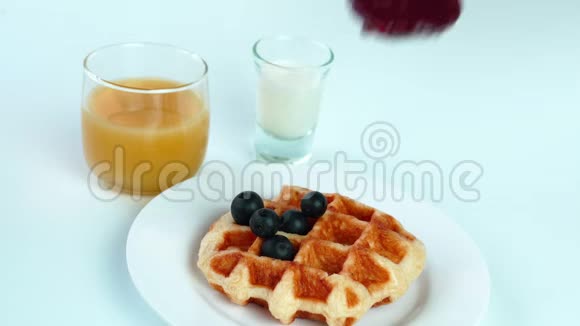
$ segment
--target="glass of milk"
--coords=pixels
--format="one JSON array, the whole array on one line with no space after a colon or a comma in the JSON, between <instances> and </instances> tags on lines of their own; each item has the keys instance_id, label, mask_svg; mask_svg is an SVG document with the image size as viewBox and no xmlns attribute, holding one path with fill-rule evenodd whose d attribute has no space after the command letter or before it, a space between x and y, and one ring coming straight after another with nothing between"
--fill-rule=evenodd
<instances>
[{"instance_id":1,"label":"glass of milk","mask_svg":"<svg viewBox=\"0 0 580 326\"><path fill-rule=\"evenodd\" d=\"M254 44L253 52L259 79L257 94L257 122L255 146L258 158L273 162L283 162L296 163L306 161L310 158L315 129L317 125L325 79L334 59L334 55L331 49L322 43L304 38L281 36L260 39Z\"/></svg>"}]
</instances>

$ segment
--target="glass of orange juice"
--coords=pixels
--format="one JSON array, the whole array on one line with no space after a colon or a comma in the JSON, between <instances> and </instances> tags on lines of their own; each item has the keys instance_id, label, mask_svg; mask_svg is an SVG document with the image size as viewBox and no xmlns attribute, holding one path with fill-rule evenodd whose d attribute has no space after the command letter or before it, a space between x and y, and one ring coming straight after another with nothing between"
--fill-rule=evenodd
<instances>
[{"instance_id":1,"label":"glass of orange juice","mask_svg":"<svg viewBox=\"0 0 580 326\"><path fill-rule=\"evenodd\" d=\"M92 52L84 59L84 76L82 110L82 127L84 154L93 174L97 175L100 182L106 184L108 188L133 194L148 195L156 194L196 174L204 159L208 142L209 120L209 110L207 64L200 56L183 49L168 45L149 43L127 43L103 47Z\"/></svg>"}]
</instances>

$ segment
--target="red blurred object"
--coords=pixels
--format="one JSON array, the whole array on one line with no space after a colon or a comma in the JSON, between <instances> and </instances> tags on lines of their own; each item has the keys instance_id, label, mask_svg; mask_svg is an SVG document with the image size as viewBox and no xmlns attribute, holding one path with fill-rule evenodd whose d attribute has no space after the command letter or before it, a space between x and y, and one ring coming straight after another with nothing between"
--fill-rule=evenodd
<instances>
[{"instance_id":1,"label":"red blurred object","mask_svg":"<svg viewBox=\"0 0 580 326\"><path fill-rule=\"evenodd\" d=\"M392 36L404 36L416 34L427 34L438 33L443 31L455 23L461 14L461 4L460 0L351 0L354 11L360 15L363 19L363 30L370 31Z\"/></svg>"}]
</instances>

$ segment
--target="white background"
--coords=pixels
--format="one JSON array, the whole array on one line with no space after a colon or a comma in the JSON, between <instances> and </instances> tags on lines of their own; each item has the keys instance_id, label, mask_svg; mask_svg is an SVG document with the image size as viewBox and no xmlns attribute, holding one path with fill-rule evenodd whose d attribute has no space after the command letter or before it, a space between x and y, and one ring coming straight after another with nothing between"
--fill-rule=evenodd
<instances>
[{"instance_id":1,"label":"white background","mask_svg":"<svg viewBox=\"0 0 580 326\"><path fill-rule=\"evenodd\" d=\"M468 159L480 162L486 173L478 184L482 197L478 203L463 203L447 192L440 207L459 222L478 244L489 265L492 281L491 305L483 325L543 325L570 324L578 320L580 204L580 157L579 153L580 5L574 0L469 0L459 23L447 33L433 39L391 42L361 37L358 23L347 8L347 1L317 0L108 1L0 1L0 151L1 155L0 226L0 325L158 325L164 323L141 301L126 272L124 245L128 228L143 204L124 197L108 203L96 200L87 189L88 170L82 157L80 137L81 60L88 51L104 44L145 40L176 44L200 53L209 62L212 112L211 140L208 158L242 163L252 159L251 139L254 125L254 75L250 49L254 40L265 34L287 33L314 37L331 45L338 56L329 79L315 147L316 157L330 158L335 151L344 150L352 157L364 157L359 145L359 134L370 121L385 120L394 124L403 138L397 160L436 160L446 172L457 162Z\"/></svg>"}]
</instances>

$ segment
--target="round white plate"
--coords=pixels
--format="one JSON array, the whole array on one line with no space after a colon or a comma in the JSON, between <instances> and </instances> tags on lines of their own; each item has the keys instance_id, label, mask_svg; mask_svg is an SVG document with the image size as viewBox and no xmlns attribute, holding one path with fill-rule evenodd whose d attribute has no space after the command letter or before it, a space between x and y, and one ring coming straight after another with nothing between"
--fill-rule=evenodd
<instances>
[{"instance_id":1,"label":"round white plate","mask_svg":"<svg viewBox=\"0 0 580 326\"><path fill-rule=\"evenodd\" d=\"M204 277L195 265L199 243L213 221L229 209L229 200L210 199L206 196L217 194L212 189L206 188L196 178L187 181L175 188L156 197L137 216L129 232L126 250L128 269L136 288L153 309L172 325L269 325L280 325L263 308L253 305L243 307L230 303L226 298L209 287ZM403 223L404 227L423 241L427 249L427 263L424 272L403 297L395 303L372 309L356 324L361 326L374 325L458 325L465 326L477 324L486 310L489 298L489 277L486 265L476 245L453 221L437 209L427 204L394 202L386 200L376 201L369 195L363 195L359 200L393 215ZM325 192L332 192L331 183L323 181L318 189ZM297 319L293 325L318 325L313 322ZM296 185L307 185L295 181ZM348 191L340 191L349 196Z\"/></svg>"}]
</instances>

